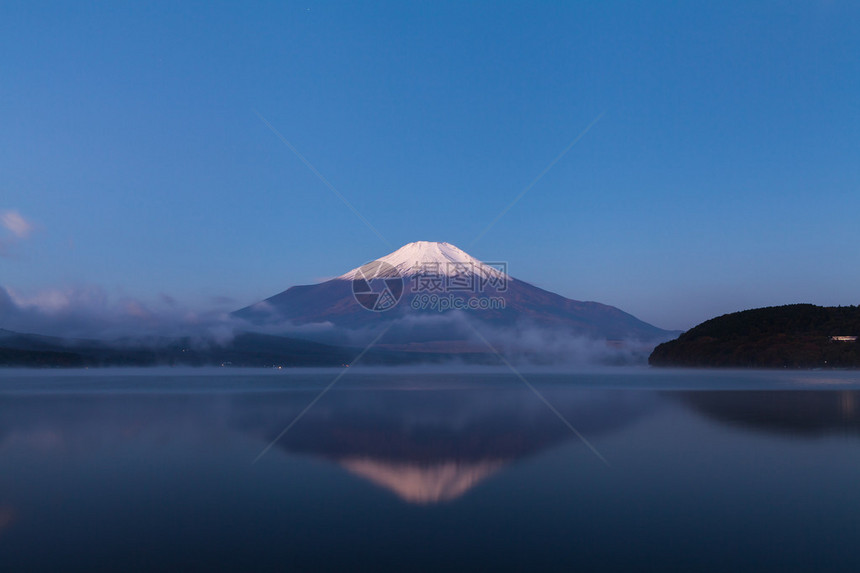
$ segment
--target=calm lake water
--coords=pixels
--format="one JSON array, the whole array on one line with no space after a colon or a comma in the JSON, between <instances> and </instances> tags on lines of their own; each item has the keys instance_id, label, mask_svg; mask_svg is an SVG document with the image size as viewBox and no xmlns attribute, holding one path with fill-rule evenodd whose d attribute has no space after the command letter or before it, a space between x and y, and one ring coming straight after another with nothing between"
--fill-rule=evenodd
<instances>
[{"instance_id":1,"label":"calm lake water","mask_svg":"<svg viewBox=\"0 0 860 573\"><path fill-rule=\"evenodd\" d=\"M212 371L0 372L0 568L4 571L193 571L573 571L860 571L860 373L610 370L568 374L532 373L524 375L535 391L511 373L392 372L351 370L320 396L340 371L301 372Z\"/></svg>"}]
</instances>

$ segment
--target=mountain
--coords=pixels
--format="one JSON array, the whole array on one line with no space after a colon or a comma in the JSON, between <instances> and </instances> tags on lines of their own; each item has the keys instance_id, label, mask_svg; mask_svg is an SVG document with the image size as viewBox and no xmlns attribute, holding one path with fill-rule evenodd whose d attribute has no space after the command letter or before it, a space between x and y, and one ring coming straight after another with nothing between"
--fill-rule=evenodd
<instances>
[{"instance_id":1,"label":"mountain","mask_svg":"<svg viewBox=\"0 0 860 573\"><path fill-rule=\"evenodd\" d=\"M822 307L809 304L796 304L748 310L725 315L706 321L684 333L677 339L658 345L649 358L649 364L656 366L784 368L860 368L860 307L853 306L835 307Z\"/></svg>"},{"instance_id":2,"label":"mountain","mask_svg":"<svg viewBox=\"0 0 860 573\"><path fill-rule=\"evenodd\" d=\"M586 302L569 299L510 276L505 263L482 262L450 243L421 241L410 243L387 255L320 284L295 286L262 301L239 310L234 315L257 325L330 325L334 331L376 332L384 326L392 330L381 340L385 345L421 349L454 350L476 344L470 324L492 333L498 341L502 332L515 336L528 332L547 333L596 341L627 341L650 346L678 335L649 324L617 308L596 302Z\"/></svg>"}]
</instances>

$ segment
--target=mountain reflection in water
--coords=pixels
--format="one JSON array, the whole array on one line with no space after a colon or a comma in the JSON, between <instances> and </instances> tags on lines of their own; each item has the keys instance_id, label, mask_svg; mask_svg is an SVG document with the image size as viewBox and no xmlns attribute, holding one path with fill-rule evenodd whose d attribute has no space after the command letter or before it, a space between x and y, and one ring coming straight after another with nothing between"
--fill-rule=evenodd
<instances>
[{"instance_id":1,"label":"mountain reflection in water","mask_svg":"<svg viewBox=\"0 0 860 573\"><path fill-rule=\"evenodd\" d=\"M580 441L527 387L509 377L485 383L443 387L435 376L425 376L402 386L390 381L378 387L371 376L352 386L348 382L326 394L275 445L266 456L300 456L326 460L413 503L427 504L454 500L513 463L566 441ZM260 390L202 393L173 386L166 392L124 387L125 382L113 384L114 391L104 392L101 384L81 392L24 394L0 402L0 448L22 447L49 455L77 452L113 456L129 445L153 455L162 447L185 447L252 438L262 451L318 394L318 385L303 384ZM653 393L594 389L571 390L550 386L541 392L582 435L593 438L619 430L654 407L660 399ZM259 452L248 451L249 462Z\"/></svg>"},{"instance_id":2,"label":"mountain reflection in water","mask_svg":"<svg viewBox=\"0 0 860 573\"><path fill-rule=\"evenodd\" d=\"M301 571L595 570L606 571L858 571L856 485L860 479L860 381L850 373L709 372L671 372L633 369L569 375L527 375L530 382L610 463L607 467L522 381L511 375L383 374L351 371L254 463L255 458L331 383L333 373L241 373L32 373L0 376L0 562L4 571L112 570Z\"/></svg>"},{"instance_id":3,"label":"mountain reflection in water","mask_svg":"<svg viewBox=\"0 0 860 573\"><path fill-rule=\"evenodd\" d=\"M579 439L532 392L522 386L505 385L489 391L485 388L399 390L395 389L373 390L354 389L331 393L318 403L275 444L279 451L315 456L332 461L352 473L390 490L405 501L426 504L456 499L484 480L516 461L538 453L562 441ZM632 395L610 390L582 390L575 393L550 388L542 393L585 436L597 436L617 430L644 414L656 404L655 397L642 393ZM262 399L246 398L236 410L240 428L272 441L313 397L289 395Z\"/></svg>"}]
</instances>

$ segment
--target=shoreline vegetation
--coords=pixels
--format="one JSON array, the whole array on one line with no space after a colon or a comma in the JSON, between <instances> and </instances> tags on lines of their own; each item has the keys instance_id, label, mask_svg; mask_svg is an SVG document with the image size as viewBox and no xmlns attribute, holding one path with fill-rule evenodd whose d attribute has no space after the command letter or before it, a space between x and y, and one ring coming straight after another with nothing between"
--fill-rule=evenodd
<instances>
[{"instance_id":1,"label":"shoreline vegetation","mask_svg":"<svg viewBox=\"0 0 860 573\"><path fill-rule=\"evenodd\" d=\"M682 334L676 339L658 345L649 357L649 365L661 367L759 368L782 369L860 369L860 306L823 307L810 304L795 304L755 309L732 313L708 320Z\"/></svg>"}]
</instances>

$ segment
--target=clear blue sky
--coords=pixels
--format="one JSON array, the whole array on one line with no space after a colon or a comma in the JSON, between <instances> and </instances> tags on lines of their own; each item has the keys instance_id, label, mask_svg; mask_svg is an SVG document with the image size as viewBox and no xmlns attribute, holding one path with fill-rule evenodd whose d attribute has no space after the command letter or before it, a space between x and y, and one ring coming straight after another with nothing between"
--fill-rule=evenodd
<instances>
[{"instance_id":1,"label":"clear blue sky","mask_svg":"<svg viewBox=\"0 0 860 573\"><path fill-rule=\"evenodd\" d=\"M198 308L226 295L241 307L291 286L334 276L413 240L448 240L484 260L507 260L512 275L573 298L610 303L661 327L685 329L711 316L750 307L784 303L859 304L860 285L860 3L832 1L771 2L335 3L66 3L4 1L0 12L0 212L19 214L29 227L0 226L0 285L21 292L97 287L110 296L157 300L163 293ZM381 241L276 137L255 112L270 121L386 238ZM477 242L472 240L601 112L602 119Z\"/></svg>"}]
</instances>

